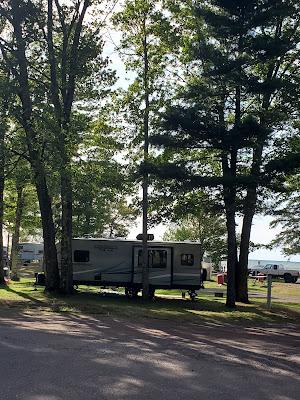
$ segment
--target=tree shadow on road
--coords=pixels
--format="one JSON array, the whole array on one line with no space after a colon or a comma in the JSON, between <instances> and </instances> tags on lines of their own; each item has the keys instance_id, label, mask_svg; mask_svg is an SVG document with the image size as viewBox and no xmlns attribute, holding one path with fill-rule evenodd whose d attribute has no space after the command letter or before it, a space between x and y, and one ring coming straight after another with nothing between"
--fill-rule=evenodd
<instances>
[{"instance_id":1,"label":"tree shadow on road","mask_svg":"<svg viewBox=\"0 0 300 400\"><path fill-rule=\"evenodd\" d=\"M34 373L34 383L30 388L23 384L22 400L35 400L42 398L46 400L113 399L149 399L162 398L168 400L188 398L197 400L200 398L211 399L221 398L227 400L234 398L245 400L255 399L264 400L283 399L296 400L299 387L299 361L295 356L300 347L297 327L292 325L286 326L275 325L250 327L208 322L197 325L188 322L148 318L78 314L39 313L31 311L15 310L0 317L1 334L0 345L2 360L7 356L26 361ZM15 369L11 377L7 372L3 399L10 398L5 396L6 387L14 387L10 381L24 383L21 370Z\"/></svg>"}]
</instances>

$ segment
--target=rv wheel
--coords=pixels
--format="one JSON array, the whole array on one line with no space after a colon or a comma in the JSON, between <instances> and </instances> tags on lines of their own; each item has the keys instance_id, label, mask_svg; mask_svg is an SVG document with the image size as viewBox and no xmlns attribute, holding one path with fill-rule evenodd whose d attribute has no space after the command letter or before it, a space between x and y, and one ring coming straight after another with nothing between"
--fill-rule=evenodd
<instances>
[{"instance_id":1,"label":"rv wheel","mask_svg":"<svg viewBox=\"0 0 300 400\"><path fill-rule=\"evenodd\" d=\"M125 294L127 298L133 299L138 297L138 289L132 288L125 288Z\"/></svg>"},{"instance_id":2,"label":"rv wheel","mask_svg":"<svg viewBox=\"0 0 300 400\"><path fill-rule=\"evenodd\" d=\"M190 298L193 302L194 301L197 295L195 291L194 290L190 290L189 293Z\"/></svg>"},{"instance_id":3,"label":"rv wheel","mask_svg":"<svg viewBox=\"0 0 300 400\"><path fill-rule=\"evenodd\" d=\"M149 293L149 297L151 300L154 299L155 295L155 289L154 288L150 288Z\"/></svg>"}]
</instances>

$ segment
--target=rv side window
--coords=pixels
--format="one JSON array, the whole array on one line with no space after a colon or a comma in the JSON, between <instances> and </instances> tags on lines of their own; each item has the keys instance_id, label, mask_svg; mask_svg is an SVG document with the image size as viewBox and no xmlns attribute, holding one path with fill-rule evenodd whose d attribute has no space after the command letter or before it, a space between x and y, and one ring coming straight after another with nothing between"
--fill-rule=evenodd
<instances>
[{"instance_id":1,"label":"rv side window","mask_svg":"<svg viewBox=\"0 0 300 400\"><path fill-rule=\"evenodd\" d=\"M181 265L188 266L193 266L194 264L194 255L192 254L182 254L181 257Z\"/></svg>"},{"instance_id":2,"label":"rv side window","mask_svg":"<svg viewBox=\"0 0 300 400\"><path fill-rule=\"evenodd\" d=\"M149 268L167 268L167 251L165 250L149 250L148 252L149 264ZM142 250L139 250L138 255L138 266L141 267L142 265Z\"/></svg>"},{"instance_id":3,"label":"rv side window","mask_svg":"<svg viewBox=\"0 0 300 400\"><path fill-rule=\"evenodd\" d=\"M74 253L74 262L89 262L89 251L81 250L75 250Z\"/></svg>"},{"instance_id":4,"label":"rv side window","mask_svg":"<svg viewBox=\"0 0 300 400\"><path fill-rule=\"evenodd\" d=\"M149 261L150 267L155 268L166 268L167 266L167 251L165 250L152 250L150 251L149 252Z\"/></svg>"}]
</instances>

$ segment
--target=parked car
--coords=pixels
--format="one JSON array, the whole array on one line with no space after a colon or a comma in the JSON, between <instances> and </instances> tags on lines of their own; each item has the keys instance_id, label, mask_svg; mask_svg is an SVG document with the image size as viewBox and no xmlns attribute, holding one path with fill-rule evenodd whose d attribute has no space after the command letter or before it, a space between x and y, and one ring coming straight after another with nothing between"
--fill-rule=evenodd
<instances>
[{"instance_id":1,"label":"parked car","mask_svg":"<svg viewBox=\"0 0 300 400\"><path fill-rule=\"evenodd\" d=\"M267 264L266 266L262 267L254 267L249 269L249 274L253 276L260 274L268 275L272 275L272 277L281 278L283 278L286 283L296 283L298 279L300 276L300 272L296 270L287 269L287 268L280 264Z\"/></svg>"}]
</instances>

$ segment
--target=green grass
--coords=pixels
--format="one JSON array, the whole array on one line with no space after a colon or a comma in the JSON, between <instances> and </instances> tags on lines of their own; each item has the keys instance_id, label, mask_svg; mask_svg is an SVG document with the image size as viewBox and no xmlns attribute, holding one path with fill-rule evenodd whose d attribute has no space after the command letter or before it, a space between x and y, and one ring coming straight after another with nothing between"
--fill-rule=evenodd
<instances>
[{"instance_id":1,"label":"green grass","mask_svg":"<svg viewBox=\"0 0 300 400\"><path fill-rule=\"evenodd\" d=\"M159 293L169 295L168 291L158 291L158 296L153 302L143 302L141 298L134 300L129 300L121 294L100 292L99 288L81 286L75 296L62 296L46 294L42 288L34 289L29 278L21 281L12 283L8 286L0 287L0 308L10 310L15 308L24 309L35 309L41 311L47 311L112 315L133 318L150 318L175 319L197 323L208 321L238 322L242 323L249 322L300 322L300 303L274 303L271 311L266 310L265 299L258 299L248 305L238 304L235 310L229 310L225 305L225 298L217 298L202 294L194 303L187 299L159 297ZM180 290L174 293L181 295Z\"/></svg>"},{"instance_id":2,"label":"green grass","mask_svg":"<svg viewBox=\"0 0 300 400\"><path fill-rule=\"evenodd\" d=\"M277 297L284 297L287 299L290 297L299 297L299 304L300 302L300 284L290 284L286 283L281 280L274 280L272 283L272 296ZM256 282L252 279L249 279L248 282L249 295L250 299L254 293L256 294L267 295L267 282ZM217 292L221 289L226 292L226 284L222 285L223 286L218 285L215 279L213 279L204 283L205 289L216 289ZM157 290L156 292L157 294L168 295L181 296L181 290Z\"/></svg>"}]
</instances>

